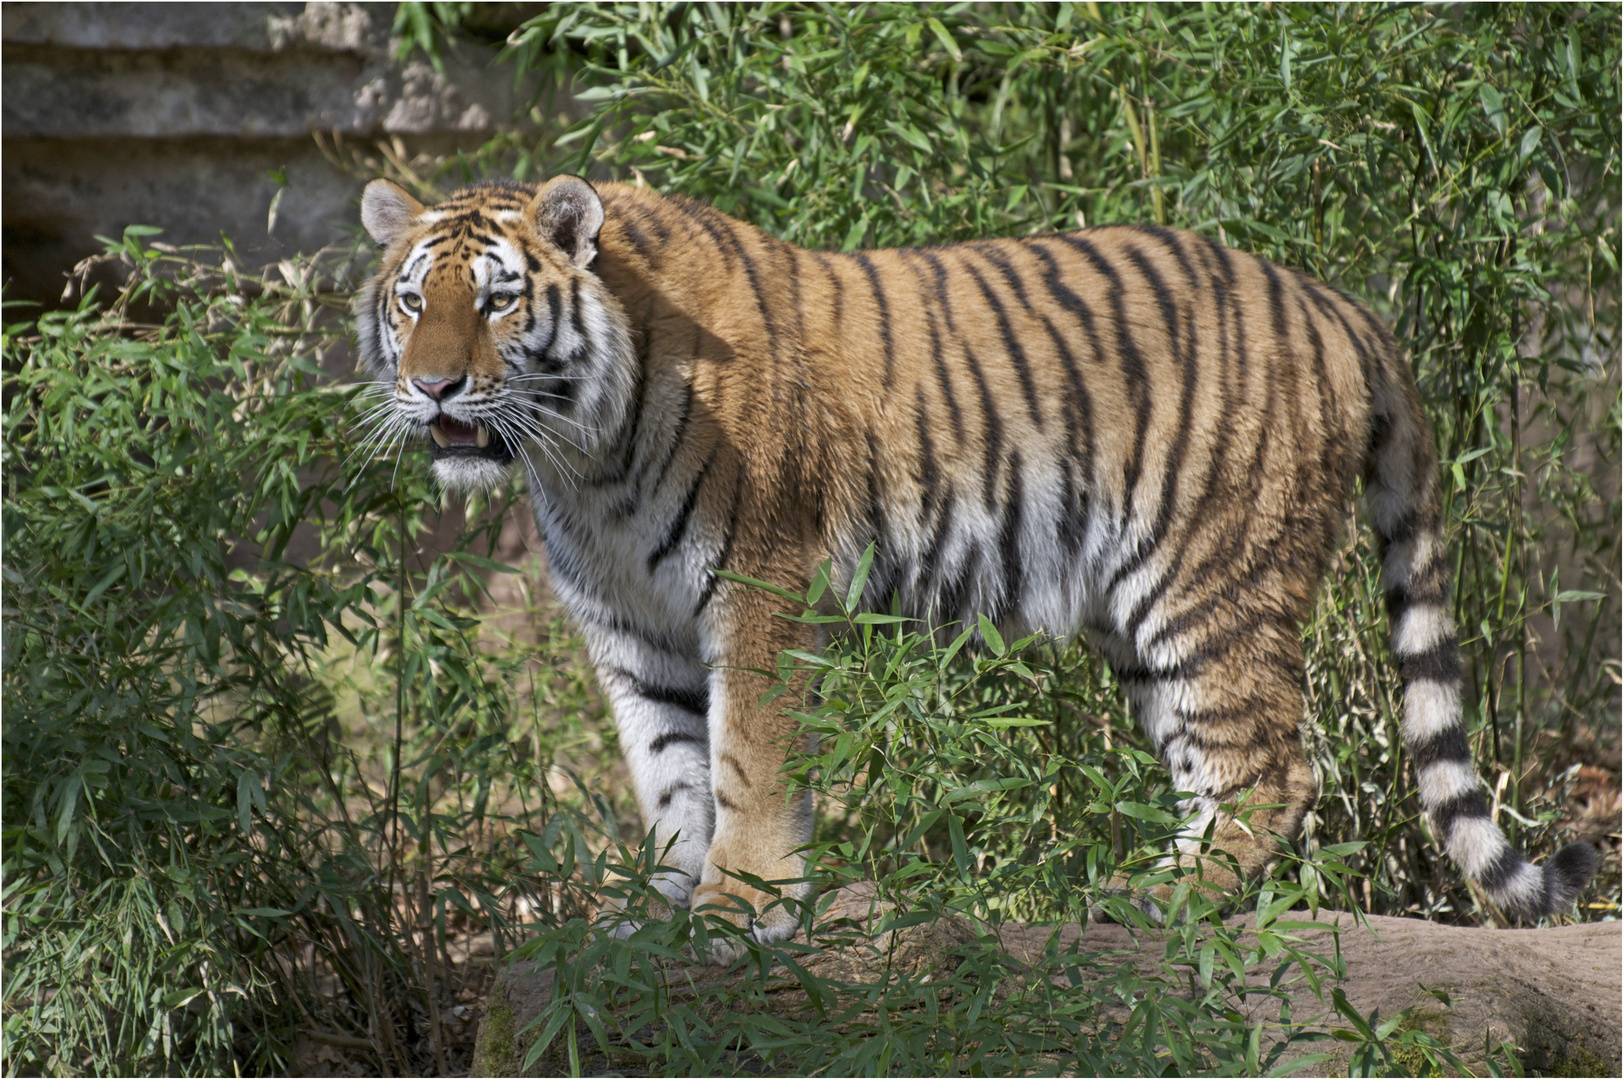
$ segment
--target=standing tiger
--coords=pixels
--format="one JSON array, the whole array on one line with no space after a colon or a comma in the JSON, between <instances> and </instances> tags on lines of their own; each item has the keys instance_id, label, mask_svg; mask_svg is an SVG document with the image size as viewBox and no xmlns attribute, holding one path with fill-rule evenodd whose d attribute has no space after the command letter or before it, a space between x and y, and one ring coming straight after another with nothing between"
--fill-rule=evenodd
<instances>
[{"instance_id":1,"label":"standing tiger","mask_svg":"<svg viewBox=\"0 0 1624 1080\"><path fill-rule=\"evenodd\" d=\"M560 175L540 185L478 183L431 207L381 178L365 187L361 221L385 253L355 302L364 365L394 385L392 423L429 438L436 477L454 489L495 485L521 460L559 596L581 626L620 732L644 820L674 871L657 883L672 903L733 908L729 894L751 904L757 941L791 935L794 916L728 871L770 880L801 877L813 816L808 793L788 796L780 773L796 724L762 697L781 650L817 648L814 629L775 616L776 600L718 577L721 569L803 590L826 558L848 581L866 548L876 549L862 600L942 625L985 615L1008 634L1082 632L1110 664L1179 791L1191 792L1185 850L1193 856L1206 829L1248 876L1262 872L1278 837L1293 838L1316 789L1299 741L1304 659L1300 635L1356 476L1382 544L1383 578L1403 692L1402 732L1435 837L1506 914L1535 919L1568 907L1595 869L1594 849L1573 843L1539 869L1509 845L1492 820L1463 729L1435 451L1410 370L1386 328L1364 307L1305 276L1192 234L1142 226L842 255L797 249L688 199ZM1233 886L1229 872L1208 862L1207 879Z\"/></svg>"}]
</instances>

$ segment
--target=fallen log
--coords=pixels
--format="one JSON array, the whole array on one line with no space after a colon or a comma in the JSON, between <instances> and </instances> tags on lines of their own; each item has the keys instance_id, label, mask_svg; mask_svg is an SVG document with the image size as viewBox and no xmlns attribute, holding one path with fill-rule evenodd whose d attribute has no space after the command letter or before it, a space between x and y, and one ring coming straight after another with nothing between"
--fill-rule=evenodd
<instances>
[{"instance_id":1,"label":"fallen log","mask_svg":"<svg viewBox=\"0 0 1624 1080\"><path fill-rule=\"evenodd\" d=\"M1301 979L1286 984L1294 1018L1330 1029L1348 1026L1330 1004L1337 988L1360 1015L1390 1018L1410 1009L1402 1028L1422 1031L1453 1051L1478 1076L1487 1073L1486 1052L1510 1043L1528 1072L1550 1075L1620 1076L1624 1006L1621 966L1624 962L1624 925L1616 921L1527 930L1452 927L1415 919L1299 911L1280 918L1319 925L1291 931L1303 947L1330 957L1338 946L1346 969L1343 979L1323 979L1319 996ZM799 962L816 977L859 986L905 974L917 978L953 967L958 949L987 931L963 919L945 919L802 955ZM527 1072L522 1062L538 1031L527 1027L552 1001L553 972L517 962L500 973L485 1004L471 1076L557 1075L569 1068L557 1044ZM1147 979L1164 977L1166 931L1145 932L1107 923L1061 926L1058 945L1130 961ZM1008 923L993 930L1004 950L1019 963L1036 963L1056 928ZM696 1000L742 974L690 963L672 967L673 992ZM876 910L869 893L860 886L840 891L829 911L872 927ZM1303 1066L1304 1075L1345 1074L1351 1049L1328 1040L1301 1051L1340 1055ZM1232 1005L1245 1016L1271 1022L1279 1015L1279 1000L1254 996ZM805 1004L792 987L771 999L771 1011L788 1013ZM1252 928L1254 915L1228 920L1231 927ZM589 1074L590 1060L577 1062Z\"/></svg>"}]
</instances>

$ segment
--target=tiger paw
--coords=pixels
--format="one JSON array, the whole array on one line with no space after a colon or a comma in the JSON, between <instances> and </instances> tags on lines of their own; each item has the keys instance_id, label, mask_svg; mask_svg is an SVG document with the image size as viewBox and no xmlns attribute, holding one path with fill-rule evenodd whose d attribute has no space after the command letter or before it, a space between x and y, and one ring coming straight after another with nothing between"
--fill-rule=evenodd
<instances>
[{"instance_id":1,"label":"tiger paw","mask_svg":"<svg viewBox=\"0 0 1624 1080\"><path fill-rule=\"evenodd\" d=\"M717 916L744 932L737 937L720 928L712 928L707 935L708 943L703 950L703 958L713 965L731 964L748 950L742 936L762 944L784 940L793 936L799 925L793 913L779 896L738 880L729 879L722 882L701 884L693 893L691 907L696 916ZM696 955L702 952L696 944Z\"/></svg>"},{"instance_id":2,"label":"tiger paw","mask_svg":"<svg viewBox=\"0 0 1624 1080\"><path fill-rule=\"evenodd\" d=\"M1126 900L1153 925L1162 926L1167 923L1167 909L1173 893L1172 887L1166 883L1147 886L1137 885L1125 875L1118 874L1112 876L1101 891L1105 895ZM1119 923L1126 924L1128 920L1120 917L1120 905L1112 905L1118 907L1119 914L1114 915L1107 906L1097 900L1089 906L1088 914L1091 921Z\"/></svg>"},{"instance_id":3,"label":"tiger paw","mask_svg":"<svg viewBox=\"0 0 1624 1080\"><path fill-rule=\"evenodd\" d=\"M616 938L623 939L630 937L648 923L669 921L679 901L673 902L656 894L635 903L628 903L626 899L619 897L607 897L600 906L595 922L598 928Z\"/></svg>"}]
</instances>

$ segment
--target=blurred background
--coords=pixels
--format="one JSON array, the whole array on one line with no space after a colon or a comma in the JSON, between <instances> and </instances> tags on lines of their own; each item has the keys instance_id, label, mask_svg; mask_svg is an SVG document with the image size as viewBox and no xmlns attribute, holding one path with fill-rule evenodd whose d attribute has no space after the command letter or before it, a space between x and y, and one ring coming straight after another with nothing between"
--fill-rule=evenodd
<instances>
[{"instance_id":1,"label":"blurred background","mask_svg":"<svg viewBox=\"0 0 1624 1080\"><path fill-rule=\"evenodd\" d=\"M132 222L160 227L169 244L217 243L223 233L252 262L269 262L344 241L356 229L356 202L367 158L387 157L400 165L476 151L497 136L525 131L538 77L491 65L505 37L541 4L472 5L460 32L430 54L403 54L394 3L7 3L0 12L0 98L3 102L3 268L8 298L60 305L68 271L81 259L100 250L96 235L116 237Z\"/></svg>"}]
</instances>

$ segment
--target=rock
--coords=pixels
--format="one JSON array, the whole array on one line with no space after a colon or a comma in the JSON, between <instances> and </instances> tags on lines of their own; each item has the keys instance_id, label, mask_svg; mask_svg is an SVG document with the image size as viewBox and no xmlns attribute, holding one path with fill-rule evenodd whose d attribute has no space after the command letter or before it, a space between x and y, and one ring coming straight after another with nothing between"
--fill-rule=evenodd
<instances>
[{"instance_id":1,"label":"rock","mask_svg":"<svg viewBox=\"0 0 1624 1080\"><path fill-rule=\"evenodd\" d=\"M378 157L380 140L405 159L470 152L513 123L539 86L533 77L516 86L511 66L493 66L497 48L462 38L444 44L441 71L421 55L398 58L391 4L317 3L103 3L74 4L8 3L3 8L4 266L9 298L59 304L67 271L84 256L101 251L95 235L118 236L129 223L158 226L171 244L216 243L224 231L251 265L345 241L357 229L357 197L365 178L334 162L352 152ZM531 5L493 5L506 23L513 27L534 12ZM330 147L335 134L344 141L344 154ZM327 152L317 146L313 132L330 141ZM274 223L268 211L280 191ZM499 40L502 28L483 28Z\"/></svg>"},{"instance_id":2,"label":"rock","mask_svg":"<svg viewBox=\"0 0 1624 1080\"><path fill-rule=\"evenodd\" d=\"M1332 989L1340 988L1363 1017L1378 1009L1383 1020L1411 1008L1405 1028L1418 1028L1455 1051L1476 1074L1485 1074L1485 1044L1513 1043L1526 1070L1552 1075L1620 1075L1624 924L1612 921L1524 931L1451 927L1419 920L1322 912L1314 920L1326 928L1292 931L1310 950L1330 955L1333 927L1338 929L1347 978L1325 981L1322 1001L1300 980L1290 987L1294 1017L1327 1028L1349 1026L1330 1007ZM551 971L519 963L502 972L490 993L476 1043L472 1076L555 1075L567 1067L554 1048L527 1074L520 1067L536 1032L523 1030L551 1001ZM908 928L858 944L829 948L803 958L803 966L819 977L860 985L881 976L886 964L918 976L954 968L956 953L980 933L967 920L952 919ZM1123 926L1090 923L1081 933L1081 950L1130 956L1143 976L1161 976L1166 933L1139 934ZM1004 948L1017 962L1033 963L1041 954L1052 927L1014 924L997 930ZM870 891L858 885L840 891L830 912L871 926L875 908ZM733 975L691 964L672 971L672 994L692 980L694 1000ZM1303 1067L1305 1075L1346 1072L1347 1044L1322 1041L1312 1052L1342 1052L1343 1059ZM1254 999L1235 1008L1271 1021L1278 1017L1278 1002ZM1078 926L1061 928L1062 949L1079 939ZM1288 912L1281 920L1312 921L1309 912ZM1251 927L1255 916L1231 919L1231 926ZM1447 1007L1431 990L1448 994Z\"/></svg>"}]
</instances>

